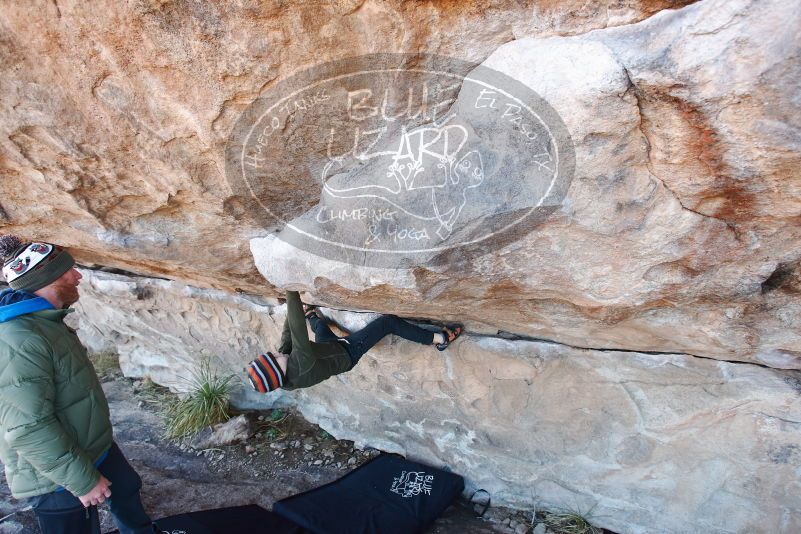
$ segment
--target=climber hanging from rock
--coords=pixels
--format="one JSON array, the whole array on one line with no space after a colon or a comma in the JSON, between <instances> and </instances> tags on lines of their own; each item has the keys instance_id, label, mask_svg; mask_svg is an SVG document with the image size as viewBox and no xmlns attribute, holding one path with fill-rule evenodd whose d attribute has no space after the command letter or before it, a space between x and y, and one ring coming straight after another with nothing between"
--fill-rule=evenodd
<instances>
[{"instance_id":1,"label":"climber hanging from rock","mask_svg":"<svg viewBox=\"0 0 801 534\"><path fill-rule=\"evenodd\" d=\"M309 387L319 383L330 377L351 370L363 355L388 334L395 334L405 339L425 345L433 345L442 352L463 333L462 325L454 325L443 328L441 332L431 332L392 315L383 315L358 331L342 337L336 336L314 306L304 306L297 291L288 291L287 296L287 316L277 354L268 351L254 360L247 367L248 378L254 390L264 393L281 388L290 390ZM309 339L305 319L310 322L316 338L314 342Z\"/></svg>"}]
</instances>

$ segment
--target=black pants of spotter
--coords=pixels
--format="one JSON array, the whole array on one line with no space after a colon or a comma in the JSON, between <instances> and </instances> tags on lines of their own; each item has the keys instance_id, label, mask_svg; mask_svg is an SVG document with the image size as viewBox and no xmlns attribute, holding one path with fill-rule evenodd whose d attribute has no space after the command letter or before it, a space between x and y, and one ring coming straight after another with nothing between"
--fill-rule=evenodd
<instances>
[{"instance_id":1,"label":"black pants of spotter","mask_svg":"<svg viewBox=\"0 0 801 534\"><path fill-rule=\"evenodd\" d=\"M323 342L339 340L349 353L353 365L378 342L388 334L394 334L411 341L422 344L430 345L433 341L433 333L410 323L394 315L384 315L376 319L363 328L343 338L336 336L328 326L326 322L315 315L311 315L310 322L316 337L316 342Z\"/></svg>"},{"instance_id":2,"label":"black pants of spotter","mask_svg":"<svg viewBox=\"0 0 801 534\"><path fill-rule=\"evenodd\" d=\"M120 534L152 534L154 530L150 519L144 510L140 498L141 479L125 458L117 445L113 443L107 456L97 468L111 483L112 497L106 500ZM100 525L97 508L93 506L85 508L77 497L63 489L31 498L31 503L39 523L42 534L101 534Z\"/></svg>"}]
</instances>

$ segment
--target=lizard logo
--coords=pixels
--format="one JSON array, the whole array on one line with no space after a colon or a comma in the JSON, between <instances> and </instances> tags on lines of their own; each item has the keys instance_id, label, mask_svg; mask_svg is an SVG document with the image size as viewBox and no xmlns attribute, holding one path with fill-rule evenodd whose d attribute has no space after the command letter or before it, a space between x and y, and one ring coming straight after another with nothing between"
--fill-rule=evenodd
<instances>
[{"instance_id":1,"label":"lizard logo","mask_svg":"<svg viewBox=\"0 0 801 534\"><path fill-rule=\"evenodd\" d=\"M422 221L434 221L439 225L435 233L443 240L448 238L467 201L467 190L480 186L484 180L484 169L480 152L476 150L467 151L463 150L468 138L468 131L463 125L444 125L419 128L410 132L403 131L396 151L366 158L377 157L390 160L386 165L386 172L371 183L348 187L346 183L340 183L334 171L342 160L333 159L324 167L321 178L324 185L324 193L339 198L379 198L413 218Z\"/></svg>"}]
</instances>

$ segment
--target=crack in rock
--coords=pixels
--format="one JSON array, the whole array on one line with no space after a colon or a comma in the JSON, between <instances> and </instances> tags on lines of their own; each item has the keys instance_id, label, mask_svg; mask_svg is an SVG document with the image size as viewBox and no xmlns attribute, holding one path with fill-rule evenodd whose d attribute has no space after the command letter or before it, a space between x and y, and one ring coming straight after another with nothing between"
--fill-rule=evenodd
<instances>
[{"instance_id":1,"label":"crack in rock","mask_svg":"<svg viewBox=\"0 0 801 534\"><path fill-rule=\"evenodd\" d=\"M785 369L779 369L755 362L750 362L738 360L731 360L715 358L696 354L679 351L653 351L619 348L585 346L581 346L570 344L547 338L542 338L513 333L499 330L497 335L479 334L467 332L463 335L470 337L503 339L511 341L524 341L546 343L567 347L572 349L602 352L618 352L635 354L675 356L683 356L734 364L750 365L767 369L785 371Z\"/></svg>"}]
</instances>

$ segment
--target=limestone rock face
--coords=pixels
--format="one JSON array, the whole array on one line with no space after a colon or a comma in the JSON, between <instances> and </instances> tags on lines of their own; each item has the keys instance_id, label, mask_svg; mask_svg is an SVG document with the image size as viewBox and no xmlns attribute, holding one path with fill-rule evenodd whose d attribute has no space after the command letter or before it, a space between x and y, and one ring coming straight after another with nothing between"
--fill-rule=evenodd
<instances>
[{"instance_id":1,"label":"limestone rock face","mask_svg":"<svg viewBox=\"0 0 801 534\"><path fill-rule=\"evenodd\" d=\"M56 241L70 248L81 261L232 290L237 287L259 294L274 294L255 269L246 244L249 238L266 232L242 213L245 200L233 194L225 178L224 147L237 116L267 87L296 71L319 62L373 52L425 52L456 56L466 61L483 61L497 46L519 37L578 33L638 21L662 9L683 6L691 0L617 0L520 3L512 0L455 2L411 2L375 0L333 0L329 2L292 2L196 3L166 0L78 2L7 2L0 12L0 174L0 226L23 236ZM285 184L279 194L288 198L297 193L293 184Z\"/></svg>"},{"instance_id":2,"label":"limestone rock face","mask_svg":"<svg viewBox=\"0 0 801 534\"><path fill-rule=\"evenodd\" d=\"M293 404L338 438L399 453L435 465L446 465L467 478L469 487L487 489L495 502L527 508L573 509L587 514L595 524L623 533L680 532L797 532L801 527L801 488L796 471L801 457L801 374L741 363L718 362L684 355L582 350L554 343L502 339L469 333L442 353L392 336L382 341L351 370L306 390L267 395L239 392L236 404L251 407ZM277 345L286 306L158 280L84 271L79 307L79 334L86 344L99 348L110 340L119 348L123 370L130 376L148 375L160 382L184 390L200 355L210 356L219 366L244 378L243 366L259 350ZM372 315L322 310L350 330L364 326Z\"/></svg>"},{"instance_id":3,"label":"limestone rock face","mask_svg":"<svg viewBox=\"0 0 801 534\"><path fill-rule=\"evenodd\" d=\"M526 508L531 502L545 509L574 509L588 514L595 523L617 532L793 532L801 526L801 500L798 496L799 480L792 465L799 460L798 434L801 411L798 374L677 355L650 355L579 350L548 343L469 338L443 355L394 338L348 373L299 394L298 404L306 417L318 422L335 436L449 466L466 476L473 487L487 489L495 500ZM361 429L381 428L367 436Z\"/></svg>"},{"instance_id":4,"label":"limestone rock face","mask_svg":"<svg viewBox=\"0 0 801 534\"><path fill-rule=\"evenodd\" d=\"M278 306L277 300L231 294L222 291L198 288L171 281L140 277L134 277L82 269L83 279L80 286L81 297L77 304L76 324L81 340L93 352L111 351L119 354L120 366L125 376L138 377L148 376L156 382L178 392L190 391L201 360L207 359L212 368L222 373L241 374L248 362L270 347L273 340L279 339L285 315L285 306ZM237 389L232 397L238 405L247 406L257 400L263 408L273 405L245 389Z\"/></svg>"},{"instance_id":5,"label":"limestone rock face","mask_svg":"<svg viewBox=\"0 0 801 534\"><path fill-rule=\"evenodd\" d=\"M784 2L726 2L704 1L676 11L664 11L640 23L575 36L517 40L501 46L483 64L526 83L555 108L571 133L576 155L575 176L561 207L535 229L499 250L478 258L451 257L444 265L423 264L407 271L363 269L320 259L282 243L274 236L254 239L250 244L261 273L276 286L302 288L334 306L465 321L470 329L493 333L502 330L577 346L685 353L720 359L750 361L777 368L801 369L801 224L801 160L797 130L801 122L799 107L789 104L801 98L798 24L801 18L799 6Z\"/></svg>"}]
</instances>

